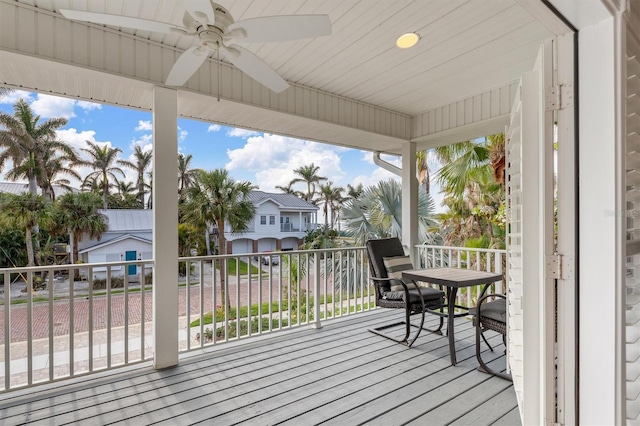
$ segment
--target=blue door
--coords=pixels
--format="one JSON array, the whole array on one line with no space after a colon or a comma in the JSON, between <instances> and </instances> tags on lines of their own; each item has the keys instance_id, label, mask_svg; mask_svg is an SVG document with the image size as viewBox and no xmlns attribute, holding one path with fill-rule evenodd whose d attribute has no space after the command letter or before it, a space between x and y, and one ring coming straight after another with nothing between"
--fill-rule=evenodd
<instances>
[{"instance_id":1,"label":"blue door","mask_svg":"<svg viewBox=\"0 0 640 426\"><path fill-rule=\"evenodd\" d=\"M133 260L137 260L137 252L135 251L126 251L125 254L125 260L128 261ZM128 275L133 275L137 274L137 266L135 265L129 265L128 268Z\"/></svg>"}]
</instances>

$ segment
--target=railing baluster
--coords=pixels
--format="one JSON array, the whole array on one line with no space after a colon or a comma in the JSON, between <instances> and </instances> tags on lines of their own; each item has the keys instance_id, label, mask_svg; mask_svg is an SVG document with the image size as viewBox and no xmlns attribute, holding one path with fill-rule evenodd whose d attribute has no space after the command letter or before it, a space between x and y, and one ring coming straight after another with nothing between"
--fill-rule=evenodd
<instances>
[{"instance_id":1,"label":"railing baluster","mask_svg":"<svg viewBox=\"0 0 640 426\"><path fill-rule=\"evenodd\" d=\"M127 364L129 363L129 279L128 268L126 265L124 268L124 363ZM141 287L144 283L142 278ZM138 267L136 264L136 271Z\"/></svg>"},{"instance_id":2,"label":"railing baluster","mask_svg":"<svg viewBox=\"0 0 640 426\"><path fill-rule=\"evenodd\" d=\"M28 363L27 369L28 383L30 386L33 382L33 315L32 311L33 301L32 299L33 295L33 273L29 272L27 275L27 341L27 349Z\"/></svg>"},{"instance_id":3,"label":"railing baluster","mask_svg":"<svg viewBox=\"0 0 640 426\"><path fill-rule=\"evenodd\" d=\"M199 320L199 335L200 337L199 342L199 346L203 347L205 342L204 323L205 307L205 302L204 295L205 297L204 286L204 261L201 260L197 262L199 273L199 277L198 282L199 288L200 304L200 308L198 316ZM187 321L187 325L188 333L187 338L191 340L190 315ZM215 319L215 303L212 306L212 324Z\"/></svg>"},{"instance_id":4,"label":"railing baluster","mask_svg":"<svg viewBox=\"0 0 640 426\"><path fill-rule=\"evenodd\" d=\"M106 272L106 286L107 308L106 316L107 320L106 327L107 325L107 330L106 334L107 340L107 368L111 368L112 354L112 314L112 307L111 288L112 284L111 275L111 267L108 266Z\"/></svg>"},{"instance_id":5,"label":"railing baluster","mask_svg":"<svg viewBox=\"0 0 640 426\"><path fill-rule=\"evenodd\" d=\"M51 382L54 378L54 368L55 364L54 355L54 326L55 328L54 319L54 271L50 270L48 277L48 283L47 287L48 291L48 344L49 368L49 379ZM9 309L9 305L5 304L5 309ZM7 323L4 327L8 327Z\"/></svg>"},{"instance_id":6,"label":"railing baluster","mask_svg":"<svg viewBox=\"0 0 640 426\"><path fill-rule=\"evenodd\" d=\"M189 325L190 321L191 305L191 293L189 284L190 282L190 264L189 260L185 260L185 276L186 280L185 289L185 311L187 326L187 335L186 344L187 350L191 349L190 329Z\"/></svg>"},{"instance_id":7,"label":"railing baluster","mask_svg":"<svg viewBox=\"0 0 640 426\"><path fill-rule=\"evenodd\" d=\"M3 274L4 284L4 307L4 340L5 378L4 389L6 390L10 389L11 379L11 349L12 345L10 332L11 328L11 292L10 288L11 276L10 272L6 272Z\"/></svg>"},{"instance_id":8,"label":"railing baluster","mask_svg":"<svg viewBox=\"0 0 640 426\"><path fill-rule=\"evenodd\" d=\"M145 264L142 264L141 269L141 276L142 281L140 293L140 309L141 313L140 324L140 340L141 356L141 360L145 360L145 333L146 329L145 318L145 295L146 291L145 274Z\"/></svg>"},{"instance_id":9,"label":"railing baluster","mask_svg":"<svg viewBox=\"0 0 640 426\"><path fill-rule=\"evenodd\" d=\"M94 331L93 304L94 300L93 293L93 267L88 267L87 277L88 283L88 291L89 297L88 302L88 347L89 367L89 371L93 371L94 351ZM70 275L70 280L73 280L74 273Z\"/></svg>"}]
</instances>

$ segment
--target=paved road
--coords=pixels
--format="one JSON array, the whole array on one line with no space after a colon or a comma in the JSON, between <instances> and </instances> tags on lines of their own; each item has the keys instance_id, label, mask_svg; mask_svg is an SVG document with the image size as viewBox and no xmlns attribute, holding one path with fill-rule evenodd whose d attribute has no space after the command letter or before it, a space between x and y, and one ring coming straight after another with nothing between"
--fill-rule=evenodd
<instances>
[{"instance_id":1,"label":"paved road","mask_svg":"<svg viewBox=\"0 0 640 426\"><path fill-rule=\"evenodd\" d=\"M27 341L28 331L28 311L27 304L11 305L10 314L10 326L11 342ZM49 302L40 302L33 305L31 322L32 326L33 339L47 338L49 334ZM70 299L62 299L54 301L53 308L53 318L54 336L68 335L70 327ZM73 301L73 328L76 333L89 331L89 300L85 297L76 297ZM93 330L105 329L107 325L108 300L106 296L94 297L93 306ZM125 326L125 297L121 294L111 295L111 327ZM142 298L140 293L130 293L128 302L129 324L140 324L142 313ZM200 286L190 286L190 314L197 315L200 311ZM152 291L146 291L144 295L144 310L145 322L152 321ZM203 288L204 294L204 312L210 312L212 308L212 286L204 284ZM185 316L187 311L186 294L186 288L182 286L179 290L179 316ZM4 314L5 306L0 306L0 342L4 342L5 319ZM248 285L245 283L240 285L240 295L241 305L246 305L248 301ZM257 303L258 297L258 282L253 282L251 288L251 303ZM236 285L229 283L229 297L233 307L236 303ZM262 301L268 301L268 282L264 281L262 285ZM273 300L278 300L278 287L273 287ZM217 289L216 302L220 305L221 298L219 289Z\"/></svg>"}]
</instances>

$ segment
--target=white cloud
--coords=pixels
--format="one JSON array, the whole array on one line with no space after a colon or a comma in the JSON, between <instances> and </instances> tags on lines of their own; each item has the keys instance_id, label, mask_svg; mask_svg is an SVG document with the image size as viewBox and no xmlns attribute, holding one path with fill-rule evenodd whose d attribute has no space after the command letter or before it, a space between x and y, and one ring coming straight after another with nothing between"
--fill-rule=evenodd
<instances>
[{"instance_id":1,"label":"white cloud","mask_svg":"<svg viewBox=\"0 0 640 426\"><path fill-rule=\"evenodd\" d=\"M341 167L341 161L336 149L328 145L276 135L265 134L261 136L250 137L244 147L227 151L230 160L226 165L227 170L241 170L255 173L255 178L251 181L265 191L276 191L275 186L286 186L294 177L293 169L312 163L319 167L319 175L327 177L333 182L339 185L345 174Z\"/></svg>"},{"instance_id":2,"label":"white cloud","mask_svg":"<svg viewBox=\"0 0 640 426\"><path fill-rule=\"evenodd\" d=\"M259 134L259 132L251 130L238 128L232 128L234 129L230 129L227 133L227 136L233 137L248 138L252 136L260 135Z\"/></svg>"},{"instance_id":3,"label":"white cloud","mask_svg":"<svg viewBox=\"0 0 640 426\"><path fill-rule=\"evenodd\" d=\"M135 131L151 131L152 129L152 124L150 120L145 121L141 120L140 119L138 125L135 129Z\"/></svg>"},{"instance_id":4,"label":"white cloud","mask_svg":"<svg viewBox=\"0 0 640 426\"><path fill-rule=\"evenodd\" d=\"M216 132L220 131L222 127L220 125L216 124L212 124L208 126L207 131L208 132Z\"/></svg>"},{"instance_id":5,"label":"white cloud","mask_svg":"<svg viewBox=\"0 0 640 426\"><path fill-rule=\"evenodd\" d=\"M178 142L182 142L186 139L188 135L188 131L178 128Z\"/></svg>"},{"instance_id":6,"label":"white cloud","mask_svg":"<svg viewBox=\"0 0 640 426\"><path fill-rule=\"evenodd\" d=\"M37 94L37 99L31 103L31 107L35 113L45 118L54 117L59 117L70 118L75 117L74 108L77 100L59 97L41 94Z\"/></svg>"},{"instance_id":7,"label":"white cloud","mask_svg":"<svg viewBox=\"0 0 640 426\"><path fill-rule=\"evenodd\" d=\"M102 105L97 103L85 101L77 101L76 104L79 108L83 109L85 112L89 112L97 109L101 109Z\"/></svg>"},{"instance_id":8,"label":"white cloud","mask_svg":"<svg viewBox=\"0 0 640 426\"><path fill-rule=\"evenodd\" d=\"M30 103L33 100L31 92L19 90L17 90L10 93L5 96L0 98L0 104L15 104L19 99L23 99Z\"/></svg>"},{"instance_id":9,"label":"white cloud","mask_svg":"<svg viewBox=\"0 0 640 426\"><path fill-rule=\"evenodd\" d=\"M143 134L145 135L141 135L138 139L132 139L129 145L129 149L133 151L137 145L142 146L140 147L145 148L147 145L152 147L153 135L151 134Z\"/></svg>"}]
</instances>

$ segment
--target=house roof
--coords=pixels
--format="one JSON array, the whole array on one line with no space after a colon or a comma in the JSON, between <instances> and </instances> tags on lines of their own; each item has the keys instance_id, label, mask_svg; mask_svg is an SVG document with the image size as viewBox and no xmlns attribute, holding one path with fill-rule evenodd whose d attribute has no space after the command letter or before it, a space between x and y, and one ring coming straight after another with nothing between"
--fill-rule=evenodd
<instances>
[{"instance_id":1,"label":"house roof","mask_svg":"<svg viewBox=\"0 0 640 426\"><path fill-rule=\"evenodd\" d=\"M9 193L18 195L29 191L28 187L28 183L18 182L0 182L0 193ZM62 186L53 184L53 186L55 197L58 197L67 193L71 191ZM38 187L38 192L40 195L42 191Z\"/></svg>"},{"instance_id":2,"label":"house roof","mask_svg":"<svg viewBox=\"0 0 640 426\"><path fill-rule=\"evenodd\" d=\"M318 210L318 207L292 194L278 193L271 193L255 190L250 193L249 197L254 204L258 206L269 200L279 205L281 209L311 210Z\"/></svg>"},{"instance_id":3,"label":"house roof","mask_svg":"<svg viewBox=\"0 0 640 426\"><path fill-rule=\"evenodd\" d=\"M96 244L92 246L79 251L79 254L83 254L123 241L129 239L131 239L146 243L152 244L151 240L143 238L128 234L125 234L120 237L104 242Z\"/></svg>"},{"instance_id":4,"label":"house roof","mask_svg":"<svg viewBox=\"0 0 640 426\"><path fill-rule=\"evenodd\" d=\"M99 211L107 218L108 230L107 232L112 233L139 232L151 231L153 224L153 211L149 209L108 209Z\"/></svg>"}]
</instances>

